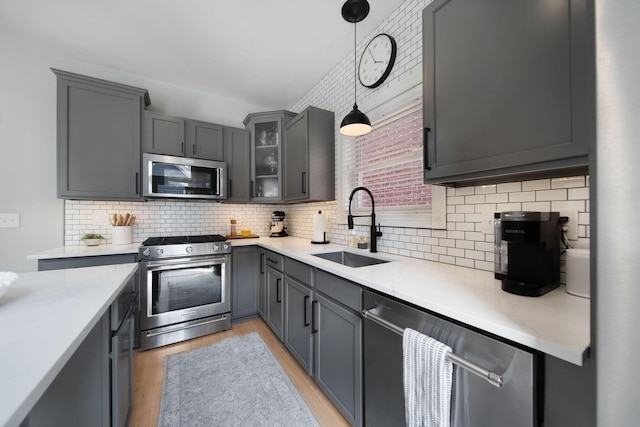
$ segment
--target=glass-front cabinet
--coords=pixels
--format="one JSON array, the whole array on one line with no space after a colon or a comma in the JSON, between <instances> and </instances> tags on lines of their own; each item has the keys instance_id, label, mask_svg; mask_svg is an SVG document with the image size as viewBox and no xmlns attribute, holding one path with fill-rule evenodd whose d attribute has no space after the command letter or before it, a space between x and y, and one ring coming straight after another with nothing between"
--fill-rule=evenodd
<instances>
[{"instance_id":1,"label":"glass-front cabinet","mask_svg":"<svg viewBox=\"0 0 640 427\"><path fill-rule=\"evenodd\" d=\"M282 148L284 141L284 126L297 114L287 111L275 111L249 114L244 121L246 129L250 132L252 152L251 161L251 195L252 201L260 201L269 202L282 200L283 165Z\"/></svg>"}]
</instances>

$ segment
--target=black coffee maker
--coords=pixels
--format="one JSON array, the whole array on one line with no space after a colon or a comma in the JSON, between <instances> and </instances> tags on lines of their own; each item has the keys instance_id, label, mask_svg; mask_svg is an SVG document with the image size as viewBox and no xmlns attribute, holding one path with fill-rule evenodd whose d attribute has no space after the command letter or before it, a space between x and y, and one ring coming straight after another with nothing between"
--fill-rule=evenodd
<instances>
[{"instance_id":1,"label":"black coffee maker","mask_svg":"<svg viewBox=\"0 0 640 427\"><path fill-rule=\"evenodd\" d=\"M495 278L502 281L502 290L514 294L526 296L540 296L554 289L559 286L560 270L560 242L562 230L558 212L537 212L513 211L509 212L495 213L494 218L495 248Z\"/></svg>"}]
</instances>

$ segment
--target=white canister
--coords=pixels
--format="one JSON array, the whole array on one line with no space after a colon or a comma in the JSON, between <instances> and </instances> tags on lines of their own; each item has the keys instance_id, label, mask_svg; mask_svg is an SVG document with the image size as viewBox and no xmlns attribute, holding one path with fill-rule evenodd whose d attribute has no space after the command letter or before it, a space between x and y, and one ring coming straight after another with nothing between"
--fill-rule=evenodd
<instances>
[{"instance_id":1,"label":"white canister","mask_svg":"<svg viewBox=\"0 0 640 427\"><path fill-rule=\"evenodd\" d=\"M566 291L570 294L586 298L590 298L590 253L589 249L567 249L566 254Z\"/></svg>"},{"instance_id":2,"label":"white canister","mask_svg":"<svg viewBox=\"0 0 640 427\"><path fill-rule=\"evenodd\" d=\"M133 240L133 226L113 226L112 229L112 244L116 245L131 244Z\"/></svg>"}]
</instances>

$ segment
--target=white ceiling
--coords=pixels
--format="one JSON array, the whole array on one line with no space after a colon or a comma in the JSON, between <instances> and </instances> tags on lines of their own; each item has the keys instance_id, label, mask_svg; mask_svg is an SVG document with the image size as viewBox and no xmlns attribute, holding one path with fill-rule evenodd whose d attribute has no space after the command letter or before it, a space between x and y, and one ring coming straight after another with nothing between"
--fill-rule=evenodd
<instances>
[{"instance_id":1,"label":"white ceiling","mask_svg":"<svg viewBox=\"0 0 640 427\"><path fill-rule=\"evenodd\" d=\"M0 37L78 60L182 86L251 104L274 108L290 108L328 72L347 55L353 52L353 25L342 18L341 11L344 0L251 0L245 1L183 0L0 0ZM369 0L371 8L369 16L357 25L358 41L365 39L404 0Z\"/></svg>"}]
</instances>

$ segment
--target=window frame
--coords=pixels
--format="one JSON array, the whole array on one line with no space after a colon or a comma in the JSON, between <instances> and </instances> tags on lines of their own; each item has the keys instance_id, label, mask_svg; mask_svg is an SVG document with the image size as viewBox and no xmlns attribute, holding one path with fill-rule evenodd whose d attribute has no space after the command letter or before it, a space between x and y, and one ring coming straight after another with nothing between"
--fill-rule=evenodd
<instances>
[{"instance_id":1,"label":"window frame","mask_svg":"<svg viewBox=\"0 0 640 427\"><path fill-rule=\"evenodd\" d=\"M382 208L376 211L376 222L388 227L436 229L446 229L446 187L432 184L432 206L417 207L413 206L404 208ZM387 115L395 113L413 100L422 97L422 83L414 81L404 85L398 85L396 90L388 89L385 93L381 93L362 102L361 111L365 112L373 124L381 120ZM337 210L339 224L347 224L348 209L341 203L348 200L349 196L343 186L344 144L349 142L353 137L345 136L339 133L338 162L337 184L338 203ZM352 213L359 214L368 214L371 210L352 207Z\"/></svg>"}]
</instances>

